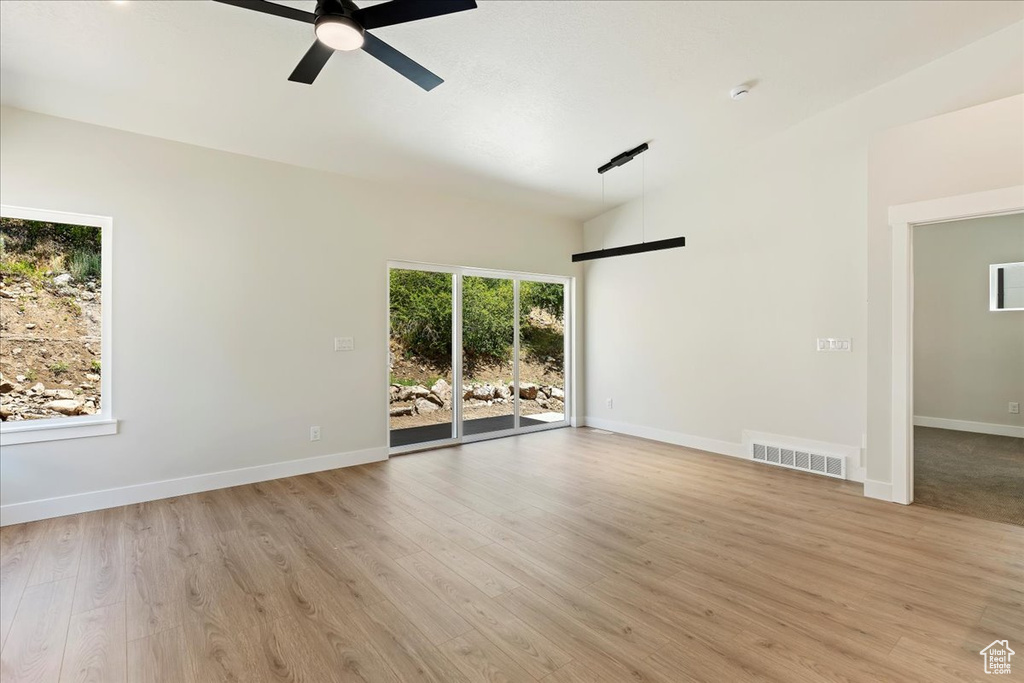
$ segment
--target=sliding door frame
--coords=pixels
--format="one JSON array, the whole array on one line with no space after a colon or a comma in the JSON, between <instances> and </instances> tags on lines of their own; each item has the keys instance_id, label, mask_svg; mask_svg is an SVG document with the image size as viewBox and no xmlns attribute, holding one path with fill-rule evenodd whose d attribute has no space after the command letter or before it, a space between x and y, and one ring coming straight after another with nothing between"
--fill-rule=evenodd
<instances>
[{"instance_id":1,"label":"sliding door frame","mask_svg":"<svg viewBox=\"0 0 1024 683\"><path fill-rule=\"evenodd\" d=\"M434 264L393 261L388 261L386 271L385 307L386 333L384 337L386 386L391 387L390 310L390 272L395 269L445 273L452 275L452 357L451 361L452 373L452 406L453 436L446 438L402 446L392 447L390 441L391 432L390 413L390 389L386 394L385 425L388 439L387 446L391 455L460 444L462 436L462 410L461 395L456 398L462 370L461 353L462 332L460 326L456 326L456 321L461 318L461 277L448 267Z\"/></svg>"},{"instance_id":2,"label":"sliding door frame","mask_svg":"<svg viewBox=\"0 0 1024 683\"><path fill-rule=\"evenodd\" d=\"M390 274L393 269L447 273L452 275L452 401L453 437L397 447L390 446L390 392L386 397L385 419L388 436L389 455L394 455L435 448L573 426L576 394L574 370L575 312L575 277L405 261L388 260L386 271L386 285L385 308L387 327L384 341L386 358L390 361ZM513 346L514 428L467 436L464 432L462 383L463 379L462 347L463 321L462 280L464 276L513 280L514 335ZM555 422L522 427L520 417L521 409L519 392L520 330L520 284L524 281L563 284L563 373L565 388L565 399L563 403L563 420ZM385 365L386 386L390 386L390 362Z\"/></svg>"}]
</instances>

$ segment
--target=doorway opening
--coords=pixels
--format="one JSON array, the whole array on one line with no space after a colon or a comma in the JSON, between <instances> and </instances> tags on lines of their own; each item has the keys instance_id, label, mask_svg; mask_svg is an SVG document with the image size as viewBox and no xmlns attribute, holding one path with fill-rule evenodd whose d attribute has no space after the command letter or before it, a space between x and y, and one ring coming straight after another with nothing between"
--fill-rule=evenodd
<instances>
[{"instance_id":1,"label":"doorway opening","mask_svg":"<svg viewBox=\"0 0 1024 683\"><path fill-rule=\"evenodd\" d=\"M390 454L569 426L573 396L571 379L572 329L572 278L565 277L412 263L392 262L388 264L388 414Z\"/></svg>"},{"instance_id":2,"label":"doorway opening","mask_svg":"<svg viewBox=\"0 0 1024 683\"><path fill-rule=\"evenodd\" d=\"M1024 214L982 217L919 227L913 230L914 324L914 503L955 511L970 516L1024 526L1024 423L1019 406L1024 397ZM1001 273L991 278L993 266Z\"/></svg>"},{"instance_id":3,"label":"doorway opening","mask_svg":"<svg viewBox=\"0 0 1024 683\"><path fill-rule=\"evenodd\" d=\"M915 289L914 234L949 222L1024 213L1024 185L1001 189L889 207L889 221L892 243L892 326L891 365L892 370L891 439L891 483L877 482L870 493L865 485L865 494L904 504L915 502L915 431L920 427L929 427L922 418L931 417L919 414L915 400L915 347ZM990 308L990 296L987 289L980 297L985 308ZM992 279L987 265L984 273L986 284ZM1017 313L993 312L993 315L1021 315ZM1011 401L1004 404L1009 411ZM969 373L969 367L960 369Z\"/></svg>"}]
</instances>

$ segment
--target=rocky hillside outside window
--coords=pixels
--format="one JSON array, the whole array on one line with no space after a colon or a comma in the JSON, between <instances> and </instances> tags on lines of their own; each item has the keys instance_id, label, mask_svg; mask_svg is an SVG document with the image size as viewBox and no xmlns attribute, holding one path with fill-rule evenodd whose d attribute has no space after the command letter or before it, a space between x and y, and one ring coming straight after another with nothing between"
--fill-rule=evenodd
<instances>
[{"instance_id":1,"label":"rocky hillside outside window","mask_svg":"<svg viewBox=\"0 0 1024 683\"><path fill-rule=\"evenodd\" d=\"M104 277L109 271L103 262L110 249L104 249L109 218L81 217L96 225L71 221L71 215L4 208L0 221L0 418L5 444L94 434L61 431L59 436L13 439L12 435L58 427L86 425L109 419L104 344L105 319ZM68 222L46 219L68 217Z\"/></svg>"}]
</instances>

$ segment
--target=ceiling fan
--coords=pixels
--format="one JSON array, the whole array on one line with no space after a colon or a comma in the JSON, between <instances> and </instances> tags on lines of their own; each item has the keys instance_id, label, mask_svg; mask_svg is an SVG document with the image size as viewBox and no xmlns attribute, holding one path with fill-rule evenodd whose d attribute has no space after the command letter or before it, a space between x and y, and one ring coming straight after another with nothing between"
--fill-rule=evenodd
<instances>
[{"instance_id":1,"label":"ceiling fan","mask_svg":"<svg viewBox=\"0 0 1024 683\"><path fill-rule=\"evenodd\" d=\"M477 6L475 0L395 0L361 9L351 0L317 0L315 12L311 13L265 0L214 0L219 2L314 25L316 39L289 77L290 81L312 84L334 52L361 49L428 91L441 84L442 79L388 44L371 34L367 30L473 9Z\"/></svg>"}]
</instances>

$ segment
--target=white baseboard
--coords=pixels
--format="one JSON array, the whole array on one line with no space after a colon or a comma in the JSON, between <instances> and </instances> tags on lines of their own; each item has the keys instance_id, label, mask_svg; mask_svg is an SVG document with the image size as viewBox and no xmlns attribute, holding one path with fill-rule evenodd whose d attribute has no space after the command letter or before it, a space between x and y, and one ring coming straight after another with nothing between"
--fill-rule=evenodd
<instances>
[{"instance_id":1,"label":"white baseboard","mask_svg":"<svg viewBox=\"0 0 1024 683\"><path fill-rule=\"evenodd\" d=\"M784 442L803 446L821 452L847 456L847 480L857 482L865 481L866 470L859 465L861 457L861 449L857 447L753 432L744 430L744 443L736 443L718 440L665 430L586 416L585 421L586 426L648 439L742 459L751 460L749 442L755 435L773 437Z\"/></svg>"},{"instance_id":2,"label":"white baseboard","mask_svg":"<svg viewBox=\"0 0 1024 683\"><path fill-rule=\"evenodd\" d=\"M270 480L386 460L389 452L385 446L356 451L319 456L153 482L0 506L0 527L8 525L97 510Z\"/></svg>"},{"instance_id":3,"label":"white baseboard","mask_svg":"<svg viewBox=\"0 0 1024 683\"><path fill-rule=\"evenodd\" d=\"M654 428L590 417L585 417L586 426L672 444L728 456L749 459L743 444L717 440Z\"/></svg>"},{"instance_id":4,"label":"white baseboard","mask_svg":"<svg viewBox=\"0 0 1024 683\"><path fill-rule=\"evenodd\" d=\"M1024 426L1008 425L921 416L914 416L914 426L919 426L977 433L1020 438L1024 438Z\"/></svg>"},{"instance_id":5,"label":"white baseboard","mask_svg":"<svg viewBox=\"0 0 1024 683\"><path fill-rule=\"evenodd\" d=\"M864 479L864 496L889 502L893 502L892 493L892 484L888 482L884 482L868 479Z\"/></svg>"},{"instance_id":6,"label":"white baseboard","mask_svg":"<svg viewBox=\"0 0 1024 683\"><path fill-rule=\"evenodd\" d=\"M847 466L846 480L861 483L866 482L866 468L853 464L852 466L848 461Z\"/></svg>"}]
</instances>

